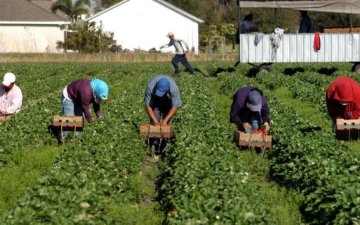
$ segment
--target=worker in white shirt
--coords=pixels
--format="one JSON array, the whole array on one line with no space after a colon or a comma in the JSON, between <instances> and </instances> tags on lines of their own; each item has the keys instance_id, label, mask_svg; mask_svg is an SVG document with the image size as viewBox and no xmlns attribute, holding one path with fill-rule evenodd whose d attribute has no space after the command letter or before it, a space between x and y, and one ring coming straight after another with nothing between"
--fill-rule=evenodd
<instances>
[{"instance_id":1,"label":"worker in white shirt","mask_svg":"<svg viewBox=\"0 0 360 225\"><path fill-rule=\"evenodd\" d=\"M0 87L0 115L11 115L19 112L21 108L22 104L23 96L21 90L15 83L16 78L14 74L10 72L6 72L3 78L2 84Z\"/></svg>"}]
</instances>

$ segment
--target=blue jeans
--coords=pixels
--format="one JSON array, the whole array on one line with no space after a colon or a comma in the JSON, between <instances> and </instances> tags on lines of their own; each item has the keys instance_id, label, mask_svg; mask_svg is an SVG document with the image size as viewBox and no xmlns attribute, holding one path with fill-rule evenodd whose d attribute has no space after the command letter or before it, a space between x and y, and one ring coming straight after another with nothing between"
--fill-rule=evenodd
<instances>
[{"instance_id":1,"label":"blue jeans","mask_svg":"<svg viewBox=\"0 0 360 225\"><path fill-rule=\"evenodd\" d=\"M178 64L180 61L183 64L186 69L186 71L191 72L189 73L194 73L194 69L192 67L189 63L186 57L186 54L176 54L172 59L172 63L176 74L180 73L180 70Z\"/></svg>"},{"instance_id":2,"label":"blue jeans","mask_svg":"<svg viewBox=\"0 0 360 225\"><path fill-rule=\"evenodd\" d=\"M62 112L64 116L83 116L83 112L80 104L77 104L67 99L62 95ZM64 131L63 134L62 138L65 139L66 139L68 135L68 131ZM81 132L80 131L76 131L76 136L79 136Z\"/></svg>"}]
</instances>

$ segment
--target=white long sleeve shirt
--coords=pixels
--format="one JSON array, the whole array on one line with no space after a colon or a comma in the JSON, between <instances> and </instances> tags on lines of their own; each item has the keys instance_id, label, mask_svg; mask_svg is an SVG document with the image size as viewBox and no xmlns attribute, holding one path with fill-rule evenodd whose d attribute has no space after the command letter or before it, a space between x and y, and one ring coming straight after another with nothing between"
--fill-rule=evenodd
<instances>
[{"instance_id":1,"label":"white long sleeve shirt","mask_svg":"<svg viewBox=\"0 0 360 225\"><path fill-rule=\"evenodd\" d=\"M161 46L161 48L169 47L173 45L175 48L176 54L185 54L187 49L188 50L189 50L189 46L188 45L184 40L180 39L179 39L173 38L175 39L171 39L169 43Z\"/></svg>"},{"instance_id":2,"label":"white long sleeve shirt","mask_svg":"<svg viewBox=\"0 0 360 225\"><path fill-rule=\"evenodd\" d=\"M7 93L5 91L3 87L1 85L0 88L0 112L1 114L5 114L7 115L16 113L20 111L22 104L23 96L21 91L19 87L15 84L11 90Z\"/></svg>"}]
</instances>

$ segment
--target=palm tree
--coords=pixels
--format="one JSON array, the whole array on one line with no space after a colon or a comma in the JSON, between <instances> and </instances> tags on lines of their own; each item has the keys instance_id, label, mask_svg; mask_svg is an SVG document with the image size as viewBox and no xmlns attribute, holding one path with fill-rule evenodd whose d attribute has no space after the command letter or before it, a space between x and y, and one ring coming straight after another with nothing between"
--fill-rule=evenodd
<instances>
[{"instance_id":1,"label":"palm tree","mask_svg":"<svg viewBox=\"0 0 360 225\"><path fill-rule=\"evenodd\" d=\"M71 18L71 20L73 23L77 21L77 20L81 14L88 14L89 12L87 8L87 6L90 6L90 0L77 0L73 2L73 0L58 0L52 5L51 9L54 13L58 10L62 11L63 12Z\"/></svg>"}]
</instances>

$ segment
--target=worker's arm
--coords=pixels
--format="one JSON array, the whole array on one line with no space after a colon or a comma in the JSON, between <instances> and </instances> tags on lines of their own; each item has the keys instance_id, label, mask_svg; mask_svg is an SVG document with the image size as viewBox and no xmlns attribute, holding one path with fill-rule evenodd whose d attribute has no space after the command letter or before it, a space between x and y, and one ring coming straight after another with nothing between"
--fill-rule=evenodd
<instances>
[{"instance_id":1,"label":"worker's arm","mask_svg":"<svg viewBox=\"0 0 360 225\"><path fill-rule=\"evenodd\" d=\"M176 107L172 107L169 112L161 122L162 127L163 126L168 124L168 122L172 117L176 113L177 109Z\"/></svg>"},{"instance_id":2,"label":"worker's arm","mask_svg":"<svg viewBox=\"0 0 360 225\"><path fill-rule=\"evenodd\" d=\"M348 116L352 117L349 119L359 119L360 117L360 103L354 102L353 109L351 113L352 114Z\"/></svg>"},{"instance_id":3,"label":"worker's arm","mask_svg":"<svg viewBox=\"0 0 360 225\"><path fill-rule=\"evenodd\" d=\"M241 104L245 104L243 102L239 102L238 97L236 94L233 98L233 102L231 106L230 115L230 123L234 123L239 127L237 128L244 127L243 121L242 123L240 116L240 112L242 109Z\"/></svg>"},{"instance_id":4,"label":"worker's arm","mask_svg":"<svg viewBox=\"0 0 360 225\"><path fill-rule=\"evenodd\" d=\"M159 121L157 119L153 110L150 106L146 106L146 111L151 120L153 125L158 125L159 123Z\"/></svg>"}]
</instances>

